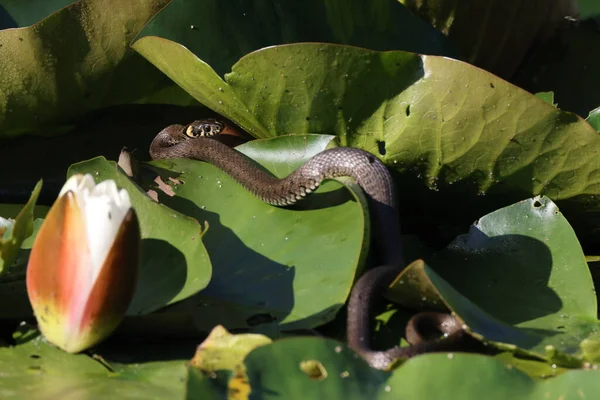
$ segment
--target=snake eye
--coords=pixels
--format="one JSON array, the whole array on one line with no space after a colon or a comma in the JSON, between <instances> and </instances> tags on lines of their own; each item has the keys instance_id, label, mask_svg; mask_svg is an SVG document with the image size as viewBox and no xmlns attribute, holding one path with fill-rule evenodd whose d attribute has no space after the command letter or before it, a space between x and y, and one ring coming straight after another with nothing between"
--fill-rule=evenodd
<instances>
[{"instance_id":1,"label":"snake eye","mask_svg":"<svg viewBox=\"0 0 600 400\"><path fill-rule=\"evenodd\" d=\"M203 132L203 136L213 136L214 134L212 128L213 127L209 124L204 124L202 127Z\"/></svg>"},{"instance_id":2,"label":"snake eye","mask_svg":"<svg viewBox=\"0 0 600 400\"><path fill-rule=\"evenodd\" d=\"M199 132L198 131L193 125L189 125L186 130L185 133L188 137L193 138L195 138L199 136Z\"/></svg>"}]
</instances>

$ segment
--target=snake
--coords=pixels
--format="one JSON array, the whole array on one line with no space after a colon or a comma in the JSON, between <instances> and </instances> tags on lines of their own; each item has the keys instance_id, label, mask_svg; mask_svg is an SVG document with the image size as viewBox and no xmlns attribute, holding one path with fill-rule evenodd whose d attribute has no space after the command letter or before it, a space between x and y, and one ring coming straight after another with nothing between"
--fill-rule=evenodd
<instances>
[{"instance_id":1,"label":"snake","mask_svg":"<svg viewBox=\"0 0 600 400\"><path fill-rule=\"evenodd\" d=\"M225 172L247 190L266 203L276 206L290 206L301 200L319 187L324 180L346 177L352 178L363 190L368 200L378 266L368 270L355 282L350 294L347 307L347 328L346 333L348 346L360 355L371 367L382 370L390 370L398 362L423 353L456 350L459 346L466 333L453 314L437 312L421 312L411 318L406 326L405 336L410 345L403 347L395 346L385 350L372 350L371 345L371 326L373 309L384 291L406 266L401 244L400 223L393 180L386 166L374 155L364 150L350 147L338 147L326 149L315 155L286 177L278 178L259 166L251 159L217 139L226 126L216 119L203 119L186 125L174 124L162 129L152 141L149 151L152 160L179 158L193 159L210 163ZM423 334L423 327L438 333L438 338Z\"/></svg>"}]
</instances>

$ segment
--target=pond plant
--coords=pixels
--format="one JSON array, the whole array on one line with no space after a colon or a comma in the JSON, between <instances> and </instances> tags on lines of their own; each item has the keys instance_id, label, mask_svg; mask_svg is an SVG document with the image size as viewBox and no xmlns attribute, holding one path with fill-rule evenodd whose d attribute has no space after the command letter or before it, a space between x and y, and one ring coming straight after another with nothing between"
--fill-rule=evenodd
<instances>
[{"instance_id":1,"label":"pond plant","mask_svg":"<svg viewBox=\"0 0 600 400\"><path fill-rule=\"evenodd\" d=\"M0 155L5 164L0 179L0 398L5 399L471 399L592 399L600 397L600 325L595 287L600 249L600 103L597 53L600 7L595 0L507 0L503 2L468 0L308 0L303 2L254 0L0 0ZM209 160L155 147L162 131L189 143L217 143L253 169L230 170L232 157ZM253 182L278 185L294 172L304 180L277 199L258 192ZM322 182L313 179L311 166L336 159ZM389 203L384 215L377 195L384 185ZM374 284L377 268L388 268L385 283ZM380 362L386 348L400 356ZM381 300L362 308L365 297Z\"/></svg>"}]
</instances>

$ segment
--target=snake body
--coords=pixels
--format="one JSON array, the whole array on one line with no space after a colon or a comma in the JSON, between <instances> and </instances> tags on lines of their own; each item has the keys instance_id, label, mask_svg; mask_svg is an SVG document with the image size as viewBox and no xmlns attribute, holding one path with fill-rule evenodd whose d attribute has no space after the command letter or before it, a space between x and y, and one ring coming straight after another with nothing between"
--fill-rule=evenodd
<instances>
[{"instance_id":1,"label":"snake body","mask_svg":"<svg viewBox=\"0 0 600 400\"><path fill-rule=\"evenodd\" d=\"M328 149L314 156L285 178L279 179L260 167L241 153L213 138L220 130L207 128L204 123L197 121L189 125L172 125L162 130L151 143L150 154L153 159L186 158L209 162L225 172L262 201L277 206L284 206L296 203L318 187L324 180L341 177L351 177L361 186L369 201L370 212L375 233L379 266L366 272L354 285L348 304L347 338L349 346L356 351L374 368L389 369L396 361L426 352L443 350L455 347L454 340L462 336L462 330L450 314L428 313L428 317L449 338L430 340L423 337L416 328L416 320L407 327L408 339L412 346L402 348L396 347L383 351L374 351L370 348L371 312L374 305L387 285L400 273L405 265L401 244L398 216L392 178L384 164L372 154L360 149L344 147Z\"/></svg>"}]
</instances>

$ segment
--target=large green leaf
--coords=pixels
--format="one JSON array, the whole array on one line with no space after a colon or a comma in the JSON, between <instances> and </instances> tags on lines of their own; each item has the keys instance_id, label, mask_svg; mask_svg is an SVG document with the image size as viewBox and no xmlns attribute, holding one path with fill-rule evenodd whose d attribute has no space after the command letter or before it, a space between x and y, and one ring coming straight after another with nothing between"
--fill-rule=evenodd
<instances>
[{"instance_id":1,"label":"large green leaf","mask_svg":"<svg viewBox=\"0 0 600 400\"><path fill-rule=\"evenodd\" d=\"M579 364L580 360L599 361L597 351L592 349L598 342L597 334L600 324L597 320L597 308L594 287L584 255L573 231L554 203L543 196L526 200L494 212L479 219L468 234L459 237L444 250L433 254L420 252L418 247L408 246L409 259L424 258L433 270L422 264L415 263L394 286L394 297L402 300L402 294L411 294L404 288L408 282L417 282L423 297L428 303L435 304L435 296L423 294L432 292L426 286L431 285L445 304L463 320L471 331L489 341L496 342L506 348L519 349L537 357L562 365Z\"/></svg>"},{"instance_id":2,"label":"large green leaf","mask_svg":"<svg viewBox=\"0 0 600 400\"><path fill-rule=\"evenodd\" d=\"M472 226L468 234L460 236L434 257L424 258L437 272L462 293L489 312L510 323L528 326L527 321L548 326L561 326L562 315L596 319L597 311L594 287L585 258L574 231L556 205L546 197L537 197L500 209L481 218Z\"/></svg>"},{"instance_id":3,"label":"large green leaf","mask_svg":"<svg viewBox=\"0 0 600 400\"><path fill-rule=\"evenodd\" d=\"M535 96L554 106L556 106L556 104L554 102L554 93L551 91L547 92L540 92L535 94Z\"/></svg>"},{"instance_id":4,"label":"large green leaf","mask_svg":"<svg viewBox=\"0 0 600 400\"><path fill-rule=\"evenodd\" d=\"M97 182L109 179L115 180L118 186L128 191L140 224L142 240L142 253L139 276L136 291L127 314L143 314L151 312L195 294L206 287L211 278L211 262L203 244L201 224L194 220L155 202L125 175L115 163L100 157L94 159L73 165L68 172L69 176L78 173L90 173Z\"/></svg>"},{"instance_id":5,"label":"large green leaf","mask_svg":"<svg viewBox=\"0 0 600 400\"><path fill-rule=\"evenodd\" d=\"M599 132L600 132L600 107L598 107L591 111L590 111L588 116L586 120L591 126Z\"/></svg>"},{"instance_id":6,"label":"large green leaf","mask_svg":"<svg viewBox=\"0 0 600 400\"><path fill-rule=\"evenodd\" d=\"M169 312L183 311L193 313L198 327L209 331L215 324L224 324L228 329L249 328L270 323L284 329L310 328L328 322L345 302L365 254L363 246L369 238L364 228L368 222L363 213L363 203L357 201L337 182L327 182L295 208L281 208L268 205L255 197L223 172L208 163L180 159L151 162L166 183L171 176L173 198L160 192L160 201L181 213L192 216L202 222L207 221L209 228L203 238L213 266L213 275L210 284L199 295L170 307ZM237 148L279 176L286 176L302 162L324 149L334 137L317 135L283 137L251 142Z\"/></svg>"},{"instance_id":7,"label":"large green leaf","mask_svg":"<svg viewBox=\"0 0 600 400\"><path fill-rule=\"evenodd\" d=\"M566 16L575 17L576 7L574 0L530 0L526 2L519 0L488 1L470 0L398 0L403 4L444 33L457 44L467 61L509 79L533 49L533 47L551 36L559 26L564 25Z\"/></svg>"},{"instance_id":8,"label":"large green leaf","mask_svg":"<svg viewBox=\"0 0 600 400\"><path fill-rule=\"evenodd\" d=\"M580 18L584 19L600 15L600 4L595 0L577 0L579 8L579 14Z\"/></svg>"},{"instance_id":9,"label":"large green leaf","mask_svg":"<svg viewBox=\"0 0 600 400\"><path fill-rule=\"evenodd\" d=\"M258 49L275 45L298 42L321 42L347 44L378 50L403 50L421 53L451 56L456 54L449 41L441 34L415 16L396 0L311 0L300 2L267 2L260 0L173 0L141 30L138 39L150 36L160 37L184 46L207 63L222 77L239 58Z\"/></svg>"},{"instance_id":10,"label":"large green leaf","mask_svg":"<svg viewBox=\"0 0 600 400\"><path fill-rule=\"evenodd\" d=\"M185 387L185 359L180 355L181 351L174 351L173 344L164 344L143 348L139 345L120 349L117 355L100 350L95 359L85 354L71 355L49 344L34 332L29 332L20 344L10 347L0 348L0 368L3 372L3 376L0 380L0 391L3 399L70 400L95 399L107 398L114 399L173 399L182 398ZM160 361L161 355L166 361ZM119 363L119 359L128 361Z\"/></svg>"},{"instance_id":11,"label":"large green leaf","mask_svg":"<svg viewBox=\"0 0 600 400\"><path fill-rule=\"evenodd\" d=\"M0 127L0 136L12 136L44 127L45 135L58 126L71 125L86 112L108 105L142 101L167 86L172 86L165 77L129 48L128 44L150 18L166 4L166 0L126 0L122 1L98 0L81 0L61 9L33 26L0 31Z\"/></svg>"},{"instance_id":12,"label":"large green leaf","mask_svg":"<svg viewBox=\"0 0 600 400\"><path fill-rule=\"evenodd\" d=\"M554 91L556 102L562 109L574 112L585 117L591 109L597 107L600 103L600 95L597 91L589 89L600 85L600 80L596 71L600 61L600 55L596 52L589 50L596 47L600 40L600 33L597 22L593 20L573 22L560 33L559 40L550 41L545 45L536 50L527 61L523 63L514 79L515 84L531 92L546 91ZM595 4L599 4L596 0L592 0Z\"/></svg>"},{"instance_id":13,"label":"large green leaf","mask_svg":"<svg viewBox=\"0 0 600 400\"><path fill-rule=\"evenodd\" d=\"M404 217L412 229L438 225L449 220L463 224L497 208L534 195L544 194L558 202L583 239L589 240L600 221L597 177L600 170L600 139L593 128L577 116L560 110L489 73L459 61L439 57L400 52L377 52L352 47L322 44L298 44L266 48L243 57L222 80L210 67L182 46L161 38L145 37L133 44L137 49L197 99L259 137L313 132L339 135L341 144L365 149L379 155L387 164L404 173L399 183L402 195ZM452 204L454 213L447 213L448 204Z\"/></svg>"},{"instance_id":14,"label":"large green leaf","mask_svg":"<svg viewBox=\"0 0 600 400\"><path fill-rule=\"evenodd\" d=\"M576 399L594 397L600 388L599 371L572 371L544 381L536 381L512 366L490 357L467 354L431 354L413 358L391 373L374 370L339 342L315 338L296 338L283 340L255 349L246 359L245 363L252 399L302 399L313 398L342 399L396 399L435 400L448 398L501 400L512 399L544 400L549 398ZM225 382L203 376L192 371L189 375L187 398L193 399L211 395ZM303 367L308 363L318 366L309 373Z\"/></svg>"},{"instance_id":15,"label":"large green leaf","mask_svg":"<svg viewBox=\"0 0 600 400\"><path fill-rule=\"evenodd\" d=\"M26 1L18 0L0 0L0 29L23 27L34 24L38 22L52 13L68 5L73 3L78 0L30 0Z\"/></svg>"}]
</instances>

